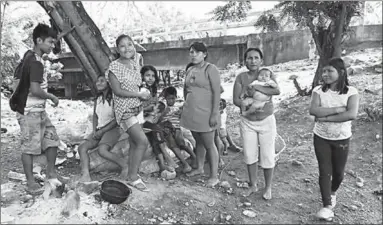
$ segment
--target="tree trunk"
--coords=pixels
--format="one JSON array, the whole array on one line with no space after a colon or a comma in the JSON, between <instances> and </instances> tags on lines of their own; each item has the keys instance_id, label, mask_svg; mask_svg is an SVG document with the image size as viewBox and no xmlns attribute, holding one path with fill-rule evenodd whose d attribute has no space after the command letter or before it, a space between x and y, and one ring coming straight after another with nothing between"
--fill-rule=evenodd
<instances>
[{"instance_id":1,"label":"tree trunk","mask_svg":"<svg viewBox=\"0 0 383 225\"><path fill-rule=\"evenodd\" d=\"M78 1L69 2L67 1L60 2L50 1L38 1L54 22L60 32L64 32L70 29L74 26L74 30L66 35L65 34L64 39L68 45L71 51L74 55L82 68L87 78L88 84L94 95L96 91L95 83L98 76L104 74L110 63L114 58L111 51L103 39L99 30L92 20L88 15L83 7L82 3Z\"/></svg>"}]
</instances>

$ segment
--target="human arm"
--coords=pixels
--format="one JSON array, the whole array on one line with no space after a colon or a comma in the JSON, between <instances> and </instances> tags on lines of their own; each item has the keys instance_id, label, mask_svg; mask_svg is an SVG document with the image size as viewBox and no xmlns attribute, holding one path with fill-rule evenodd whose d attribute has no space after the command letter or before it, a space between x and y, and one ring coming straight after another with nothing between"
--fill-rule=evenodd
<instances>
[{"instance_id":1,"label":"human arm","mask_svg":"<svg viewBox=\"0 0 383 225\"><path fill-rule=\"evenodd\" d=\"M93 116L93 135L96 134L97 127L98 123L98 117L96 113L97 101L97 97L94 101L94 105Z\"/></svg>"},{"instance_id":2,"label":"human arm","mask_svg":"<svg viewBox=\"0 0 383 225\"><path fill-rule=\"evenodd\" d=\"M346 111L346 107L321 107L320 104L320 96L317 92L313 91L312 94L311 102L309 111L310 115L312 115L318 118L320 118L337 114L342 113Z\"/></svg>"},{"instance_id":3,"label":"human arm","mask_svg":"<svg viewBox=\"0 0 383 225\"><path fill-rule=\"evenodd\" d=\"M31 62L29 66L30 75L30 90L32 95L42 99L47 99L51 100L54 104L54 106L57 106L59 102L59 99L54 95L45 91L41 88L41 84L43 81L43 76L44 70L43 65L39 62Z\"/></svg>"},{"instance_id":4,"label":"human arm","mask_svg":"<svg viewBox=\"0 0 383 225\"><path fill-rule=\"evenodd\" d=\"M109 71L108 78L109 76L109 82L112 90L114 94L120 97L131 98L139 98L145 100L150 97L150 93L146 92L134 92L128 91L122 88L120 83L115 75L112 71Z\"/></svg>"},{"instance_id":5,"label":"human arm","mask_svg":"<svg viewBox=\"0 0 383 225\"><path fill-rule=\"evenodd\" d=\"M212 110L210 118L210 126L214 127L218 122L217 119L217 115L219 115L220 92L220 77L218 69L215 66L211 66L207 68L208 78L210 82L212 94Z\"/></svg>"},{"instance_id":6,"label":"human arm","mask_svg":"<svg viewBox=\"0 0 383 225\"><path fill-rule=\"evenodd\" d=\"M318 121L325 122L344 122L354 120L358 117L357 116L359 105L359 96L358 94L354 94L349 97L347 103L346 111L334 115L324 116L326 117L317 118Z\"/></svg>"},{"instance_id":7,"label":"human arm","mask_svg":"<svg viewBox=\"0 0 383 225\"><path fill-rule=\"evenodd\" d=\"M237 106L237 107L241 107L242 99L241 100L242 88L243 88L241 82L241 74L240 74L236 77L233 89L233 104Z\"/></svg>"}]
</instances>

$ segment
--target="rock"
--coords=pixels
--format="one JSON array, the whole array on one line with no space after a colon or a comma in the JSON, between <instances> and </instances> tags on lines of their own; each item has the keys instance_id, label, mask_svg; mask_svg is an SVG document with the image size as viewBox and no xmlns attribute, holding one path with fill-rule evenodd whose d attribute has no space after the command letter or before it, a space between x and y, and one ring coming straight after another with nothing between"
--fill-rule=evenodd
<instances>
[{"instance_id":1,"label":"rock","mask_svg":"<svg viewBox=\"0 0 383 225\"><path fill-rule=\"evenodd\" d=\"M351 205L350 208L351 210L355 211L359 208L357 206L353 205Z\"/></svg>"},{"instance_id":2,"label":"rock","mask_svg":"<svg viewBox=\"0 0 383 225\"><path fill-rule=\"evenodd\" d=\"M99 188L100 184L98 181L93 181L91 182L82 182L77 184L77 190L85 193L89 195L90 194L94 192Z\"/></svg>"},{"instance_id":3,"label":"rock","mask_svg":"<svg viewBox=\"0 0 383 225\"><path fill-rule=\"evenodd\" d=\"M202 212L198 212L199 216L200 215L204 214Z\"/></svg>"},{"instance_id":4,"label":"rock","mask_svg":"<svg viewBox=\"0 0 383 225\"><path fill-rule=\"evenodd\" d=\"M364 207L364 204L358 201L353 201L353 202L357 207L362 208Z\"/></svg>"},{"instance_id":5,"label":"rock","mask_svg":"<svg viewBox=\"0 0 383 225\"><path fill-rule=\"evenodd\" d=\"M350 67L347 68L347 73L349 76L353 75L354 72L352 68Z\"/></svg>"},{"instance_id":6,"label":"rock","mask_svg":"<svg viewBox=\"0 0 383 225\"><path fill-rule=\"evenodd\" d=\"M207 205L210 207L214 206L215 204L214 200L213 202L211 202Z\"/></svg>"},{"instance_id":7,"label":"rock","mask_svg":"<svg viewBox=\"0 0 383 225\"><path fill-rule=\"evenodd\" d=\"M251 203L249 202L245 202L242 204L248 207L252 206L251 205Z\"/></svg>"},{"instance_id":8,"label":"rock","mask_svg":"<svg viewBox=\"0 0 383 225\"><path fill-rule=\"evenodd\" d=\"M63 207L61 211L61 214L65 217L69 217L75 213L78 209L80 204L80 197L78 193L72 190L71 190L66 194L65 199L65 201Z\"/></svg>"},{"instance_id":9,"label":"rock","mask_svg":"<svg viewBox=\"0 0 383 225\"><path fill-rule=\"evenodd\" d=\"M252 218L256 217L256 213L254 211L248 210L244 210L243 212L243 216L244 215L248 217Z\"/></svg>"},{"instance_id":10,"label":"rock","mask_svg":"<svg viewBox=\"0 0 383 225\"><path fill-rule=\"evenodd\" d=\"M365 62L359 59L355 59L354 63L356 64L360 64L365 63Z\"/></svg>"},{"instance_id":11,"label":"rock","mask_svg":"<svg viewBox=\"0 0 383 225\"><path fill-rule=\"evenodd\" d=\"M26 182L26 179L25 174L19 173L12 171L10 171L7 176L8 176L9 179L12 180Z\"/></svg>"},{"instance_id":12,"label":"rock","mask_svg":"<svg viewBox=\"0 0 383 225\"><path fill-rule=\"evenodd\" d=\"M73 158L74 156L73 152L69 152L66 154L67 158Z\"/></svg>"},{"instance_id":13,"label":"rock","mask_svg":"<svg viewBox=\"0 0 383 225\"><path fill-rule=\"evenodd\" d=\"M185 206L189 206L189 203L187 202L184 203Z\"/></svg>"},{"instance_id":14,"label":"rock","mask_svg":"<svg viewBox=\"0 0 383 225\"><path fill-rule=\"evenodd\" d=\"M233 177L237 175L236 174L234 171L228 171L228 173L227 171L228 175L233 176Z\"/></svg>"},{"instance_id":15,"label":"rock","mask_svg":"<svg viewBox=\"0 0 383 225\"><path fill-rule=\"evenodd\" d=\"M155 219L151 218L147 220L150 222L155 223L158 221Z\"/></svg>"},{"instance_id":16,"label":"rock","mask_svg":"<svg viewBox=\"0 0 383 225\"><path fill-rule=\"evenodd\" d=\"M229 182L227 181L222 181L220 184L220 186L227 189L231 188L231 186Z\"/></svg>"},{"instance_id":17,"label":"rock","mask_svg":"<svg viewBox=\"0 0 383 225\"><path fill-rule=\"evenodd\" d=\"M63 151L67 149L67 146L61 139L58 147L59 150Z\"/></svg>"},{"instance_id":18,"label":"rock","mask_svg":"<svg viewBox=\"0 0 383 225\"><path fill-rule=\"evenodd\" d=\"M357 75L362 74L363 70L364 69L360 66L351 66L350 68L353 70L352 75Z\"/></svg>"},{"instance_id":19,"label":"rock","mask_svg":"<svg viewBox=\"0 0 383 225\"><path fill-rule=\"evenodd\" d=\"M362 178L358 177L356 183L356 185L360 188L364 186L364 180Z\"/></svg>"},{"instance_id":20,"label":"rock","mask_svg":"<svg viewBox=\"0 0 383 225\"><path fill-rule=\"evenodd\" d=\"M161 177L166 179L167 180L171 180L175 178L176 176L176 171L171 172L167 170L165 170L161 172Z\"/></svg>"},{"instance_id":21,"label":"rock","mask_svg":"<svg viewBox=\"0 0 383 225\"><path fill-rule=\"evenodd\" d=\"M342 57L346 67L347 68L351 66L351 63L355 62L354 61L354 59L352 57L348 56L344 57Z\"/></svg>"},{"instance_id":22,"label":"rock","mask_svg":"<svg viewBox=\"0 0 383 225\"><path fill-rule=\"evenodd\" d=\"M374 71L375 69L375 72L380 73L382 73L382 67L375 67Z\"/></svg>"},{"instance_id":23,"label":"rock","mask_svg":"<svg viewBox=\"0 0 383 225\"><path fill-rule=\"evenodd\" d=\"M303 167L303 163L297 160L293 160L292 163L292 165L301 167L302 165Z\"/></svg>"},{"instance_id":24,"label":"rock","mask_svg":"<svg viewBox=\"0 0 383 225\"><path fill-rule=\"evenodd\" d=\"M225 221L229 221L232 217L231 215L227 215L225 219L227 220Z\"/></svg>"}]
</instances>

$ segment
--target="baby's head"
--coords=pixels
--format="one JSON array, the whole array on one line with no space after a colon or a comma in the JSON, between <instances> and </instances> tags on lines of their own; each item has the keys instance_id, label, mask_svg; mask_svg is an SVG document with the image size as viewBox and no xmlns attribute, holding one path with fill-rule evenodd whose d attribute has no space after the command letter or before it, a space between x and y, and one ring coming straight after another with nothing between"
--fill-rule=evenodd
<instances>
[{"instance_id":1,"label":"baby's head","mask_svg":"<svg viewBox=\"0 0 383 225\"><path fill-rule=\"evenodd\" d=\"M224 99L220 99L220 108L219 106L220 110L221 112L222 110L221 114L226 107L226 100Z\"/></svg>"},{"instance_id":2,"label":"baby's head","mask_svg":"<svg viewBox=\"0 0 383 225\"><path fill-rule=\"evenodd\" d=\"M268 82L270 80L272 73L273 72L269 69L267 68L263 68L259 70L258 81L264 82Z\"/></svg>"}]
</instances>

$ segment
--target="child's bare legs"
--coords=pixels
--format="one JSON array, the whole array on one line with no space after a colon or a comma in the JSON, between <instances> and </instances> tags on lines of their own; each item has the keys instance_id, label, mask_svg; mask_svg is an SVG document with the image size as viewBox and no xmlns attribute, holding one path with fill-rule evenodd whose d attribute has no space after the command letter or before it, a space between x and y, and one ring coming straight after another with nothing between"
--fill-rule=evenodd
<instances>
[{"instance_id":1,"label":"child's bare legs","mask_svg":"<svg viewBox=\"0 0 383 225\"><path fill-rule=\"evenodd\" d=\"M222 155L228 155L228 150L227 152L229 145L227 138L227 132L225 128L221 128L219 132L220 138L221 142L222 140L223 146L223 150Z\"/></svg>"},{"instance_id":2,"label":"child's bare legs","mask_svg":"<svg viewBox=\"0 0 383 225\"><path fill-rule=\"evenodd\" d=\"M30 191L36 190L40 188L40 186L35 180L33 174L33 155L29 154L22 153L22 161L24 172L26 176L27 182L27 186L28 190L32 190Z\"/></svg>"},{"instance_id":3,"label":"child's bare legs","mask_svg":"<svg viewBox=\"0 0 383 225\"><path fill-rule=\"evenodd\" d=\"M78 149L79 154L80 158L81 172L82 176L80 177L79 182L90 182L91 180L89 169L90 165L89 166L90 159L88 153L88 151L96 147L98 147L97 146L96 142L90 141L86 141L80 145Z\"/></svg>"},{"instance_id":4,"label":"child's bare legs","mask_svg":"<svg viewBox=\"0 0 383 225\"><path fill-rule=\"evenodd\" d=\"M162 156L169 166L174 167L172 168L177 168L177 165L171 157L166 149L166 144L165 142L160 144L159 145L160 149L162 153Z\"/></svg>"},{"instance_id":5,"label":"child's bare legs","mask_svg":"<svg viewBox=\"0 0 383 225\"><path fill-rule=\"evenodd\" d=\"M140 165L145 152L148 146L148 141L144 132L140 124L137 123L135 124L129 128L127 132L130 138L129 139L130 143L129 154L129 158L127 179L130 181L135 181L139 179L138 173L139 167Z\"/></svg>"},{"instance_id":6,"label":"child's bare legs","mask_svg":"<svg viewBox=\"0 0 383 225\"><path fill-rule=\"evenodd\" d=\"M237 152L241 152L242 151L241 148L240 148L233 142L229 133L230 132L226 132L226 139L228 143L229 144L228 149L231 149Z\"/></svg>"},{"instance_id":7,"label":"child's bare legs","mask_svg":"<svg viewBox=\"0 0 383 225\"><path fill-rule=\"evenodd\" d=\"M172 166L166 165L163 154L161 153L157 155L157 158L159 162L160 173L161 172L165 170L170 171L168 172L173 172L174 170L174 168Z\"/></svg>"},{"instance_id":8,"label":"child's bare legs","mask_svg":"<svg viewBox=\"0 0 383 225\"><path fill-rule=\"evenodd\" d=\"M117 164L121 169L120 178L122 179L126 179L128 175L129 170L128 169L128 165L124 159L116 154L110 152L111 146L110 146L106 144L101 144L98 148L98 152L100 156L104 158Z\"/></svg>"},{"instance_id":9,"label":"child's bare legs","mask_svg":"<svg viewBox=\"0 0 383 225\"><path fill-rule=\"evenodd\" d=\"M183 172L186 173L190 172L192 169L191 167L182 156L180 148L174 146L174 147L172 146L171 150L173 151L176 156L181 162L184 166Z\"/></svg>"},{"instance_id":10,"label":"child's bare legs","mask_svg":"<svg viewBox=\"0 0 383 225\"><path fill-rule=\"evenodd\" d=\"M57 154L57 147L50 147L46 149L45 154L47 158L47 178L49 179L53 178L57 178L57 174L55 170L55 165Z\"/></svg>"},{"instance_id":11,"label":"child's bare legs","mask_svg":"<svg viewBox=\"0 0 383 225\"><path fill-rule=\"evenodd\" d=\"M224 146L221 139L219 135L219 131L217 129L215 132L215 146L217 147L219 159L219 167L223 167L224 166L224 162L222 158L221 159L221 155L222 155L224 150Z\"/></svg>"}]
</instances>

